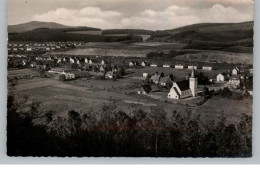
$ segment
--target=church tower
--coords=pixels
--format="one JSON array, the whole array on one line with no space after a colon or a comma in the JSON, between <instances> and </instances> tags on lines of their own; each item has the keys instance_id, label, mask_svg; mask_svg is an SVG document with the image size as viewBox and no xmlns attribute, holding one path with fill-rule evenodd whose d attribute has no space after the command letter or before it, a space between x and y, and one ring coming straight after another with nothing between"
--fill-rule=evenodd
<instances>
[{"instance_id":1,"label":"church tower","mask_svg":"<svg viewBox=\"0 0 260 176\"><path fill-rule=\"evenodd\" d=\"M195 71L193 68L191 76L189 79L189 87L191 91L192 96L195 97L197 96L197 90L198 80L199 79L195 78Z\"/></svg>"}]
</instances>

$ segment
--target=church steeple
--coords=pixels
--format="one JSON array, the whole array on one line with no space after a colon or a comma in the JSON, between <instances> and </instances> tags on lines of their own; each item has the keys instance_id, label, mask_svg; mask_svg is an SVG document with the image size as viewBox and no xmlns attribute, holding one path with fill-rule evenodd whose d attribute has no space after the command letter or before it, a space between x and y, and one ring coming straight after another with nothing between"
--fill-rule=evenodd
<instances>
[{"instance_id":1,"label":"church steeple","mask_svg":"<svg viewBox=\"0 0 260 176\"><path fill-rule=\"evenodd\" d=\"M193 68L191 75L191 77L189 79L189 85L191 92L192 96L195 97L197 96L197 90L198 80L199 79L195 78L195 71Z\"/></svg>"},{"instance_id":2,"label":"church steeple","mask_svg":"<svg viewBox=\"0 0 260 176\"><path fill-rule=\"evenodd\" d=\"M191 78L195 78L195 72L194 68L192 69Z\"/></svg>"}]
</instances>

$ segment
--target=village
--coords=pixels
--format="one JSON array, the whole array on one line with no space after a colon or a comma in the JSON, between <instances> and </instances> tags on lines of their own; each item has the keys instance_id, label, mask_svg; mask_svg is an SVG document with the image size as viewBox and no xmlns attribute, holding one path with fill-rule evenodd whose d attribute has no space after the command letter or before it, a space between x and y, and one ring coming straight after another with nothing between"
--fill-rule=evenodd
<instances>
[{"instance_id":1,"label":"village","mask_svg":"<svg viewBox=\"0 0 260 176\"><path fill-rule=\"evenodd\" d=\"M171 105L171 104L194 107L201 106L209 100L213 95L222 94L226 91L232 92L238 97L253 96L253 70L250 66L244 65L234 66L234 64L228 67L221 68L218 63L210 63L206 62L201 64L191 63L181 63L180 61L164 62L155 58L143 57L115 57L95 55L79 56L56 54L46 52L42 54L14 53L8 55L8 78L9 82L29 79L38 80L51 81L50 86L52 86L54 80L56 84L61 84L66 87L73 86L73 91L85 89L86 96L94 96L102 91L105 95L100 99L100 103L110 101L113 99L128 104L136 104L145 106L149 105L153 106L161 103ZM91 100L87 102L91 105Z\"/></svg>"}]
</instances>

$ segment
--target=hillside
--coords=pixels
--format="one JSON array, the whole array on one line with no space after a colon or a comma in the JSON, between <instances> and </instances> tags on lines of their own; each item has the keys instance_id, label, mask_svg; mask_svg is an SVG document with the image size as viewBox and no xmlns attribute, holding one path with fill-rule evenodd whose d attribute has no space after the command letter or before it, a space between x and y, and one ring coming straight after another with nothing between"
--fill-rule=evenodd
<instances>
[{"instance_id":1,"label":"hillside","mask_svg":"<svg viewBox=\"0 0 260 176\"><path fill-rule=\"evenodd\" d=\"M128 36L111 36L93 35L78 33L74 33L77 31L84 31L89 30L89 28L81 27L79 28L72 28L56 29L40 28L25 32L19 33L12 33L8 34L8 37L9 41L22 41L43 42L52 42L69 41L73 41L92 42L116 42L128 40L131 40L132 38Z\"/></svg>"},{"instance_id":2,"label":"hillside","mask_svg":"<svg viewBox=\"0 0 260 176\"><path fill-rule=\"evenodd\" d=\"M121 34L137 35L151 35L155 32L150 30L134 29L108 29L106 30L102 30L102 34L105 35Z\"/></svg>"},{"instance_id":3,"label":"hillside","mask_svg":"<svg viewBox=\"0 0 260 176\"><path fill-rule=\"evenodd\" d=\"M188 44L187 48L197 48L206 47L204 49L210 49L209 47L215 46L219 48L220 47L242 46L251 47L253 46L253 28L254 22L245 22L243 23L207 23L191 25L183 27L170 30L157 31L153 34L149 40L155 42L179 42Z\"/></svg>"}]
</instances>

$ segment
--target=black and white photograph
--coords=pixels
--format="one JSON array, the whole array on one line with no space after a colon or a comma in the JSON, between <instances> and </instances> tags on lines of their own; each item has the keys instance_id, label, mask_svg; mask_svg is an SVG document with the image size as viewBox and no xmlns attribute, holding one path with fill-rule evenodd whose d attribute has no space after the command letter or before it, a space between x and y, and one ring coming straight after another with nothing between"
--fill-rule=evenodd
<instances>
[{"instance_id":1,"label":"black and white photograph","mask_svg":"<svg viewBox=\"0 0 260 176\"><path fill-rule=\"evenodd\" d=\"M8 39L7 48L8 52L7 63L7 131L6 154L11 157L139 157L166 158L253 158L252 146L253 106L253 86L254 70L253 66L254 30L254 0L54 0L8 0Z\"/></svg>"}]
</instances>

